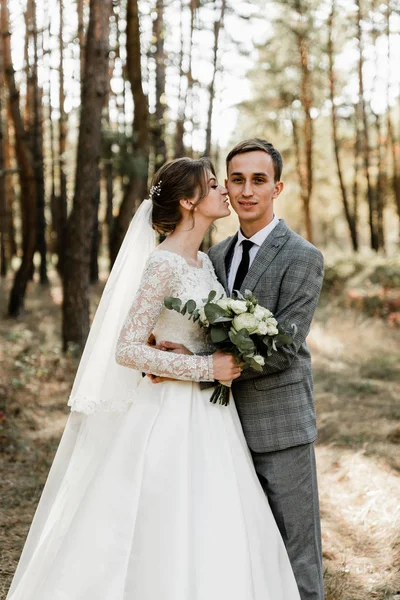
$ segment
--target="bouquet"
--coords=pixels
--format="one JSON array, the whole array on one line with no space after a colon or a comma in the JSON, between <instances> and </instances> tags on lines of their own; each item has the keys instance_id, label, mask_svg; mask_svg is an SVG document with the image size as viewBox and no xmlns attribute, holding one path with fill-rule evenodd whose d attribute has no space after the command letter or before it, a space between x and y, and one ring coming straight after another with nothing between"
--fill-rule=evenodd
<instances>
[{"instance_id":1,"label":"bouquet","mask_svg":"<svg viewBox=\"0 0 400 600\"><path fill-rule=\"evenodd\" d=\"M216 299L217 292L212 290L203 305L199 307L194 300L188 300L184 305L179 298L167 297L163 300L166 308L187 316L194 322L198 322L199 326L205 329L208 337L215 347L235 356L238 363L242 363L242 369L251 368L262 373L266 355L269 356L281 346L292 343L293 339L276 320L271 311L259 305L257 300L250 291L246 290L243 295L235 290L231 299L223 296ZM229 405L229 393L232 382L219 382L211 397L210 402ZM290 327L295 334L297 329L294 324Z\"/></svg>"}]
</instances>

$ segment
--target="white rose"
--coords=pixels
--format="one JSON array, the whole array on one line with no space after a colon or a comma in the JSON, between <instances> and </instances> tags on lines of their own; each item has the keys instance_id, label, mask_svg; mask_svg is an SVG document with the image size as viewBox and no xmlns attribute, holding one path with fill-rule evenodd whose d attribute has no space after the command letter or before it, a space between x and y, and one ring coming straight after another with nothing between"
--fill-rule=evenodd
<instances>
[{"instance_id":1,"label":"white rose","mask_svg":"<svg viewBox=\"0 0 400 600\"><path fill-rule=\"evenodd\" d=\"M271 316L272 317L267 318L266 321L268 324L273 326L277 327L278 323L276 319L275 318Z\"/></svg>"},{"instance_id":2,"label":"white rose","mask_svg":"<svg viewBox=\"0 0 400 600\"><path fill-rule=\"evenodd\" d=\"M219 307L226 311L230 308L230 299L225 297L218 300L216 303Z\"/></svg>"},{"instance_id":3,"label":"white rose","mask_svg":"<svg viewBox=\"0 0 400 600\"><path fill-rule=\"evenodd\" d=\"M229 306L233 311L235 314L239 315L243 313L247 312L247 304L245 301L235 300L230 300L229 305Z\"/></svg>"},{"instance_id":4,"label":"white rose","mask_svg":"<svg viewBox=\"0 0 400 600\"><path fill-rule=\"evenodd\" d=\"M235 330L239 331L242 329L246 329L250 335L256 332L259 325L258 321L253 314L240 314L233 319L232 324Z\"/></svg>"},{"instance_id":5,"label":"white rose","mask_svg":"<svg viewBox=\"0 0 400 600\"><path fill-rule=\"evenodd\" d=\"M259 320L263 320L268 318L272 316L272 312L267 309L257 304L254 310L254 314Z\"/></svg>"},{"instance_id":6,"label":"white rose","mask_svg":"<svg viewBox=\"0 0 400 600\"><path fill-rule=\"evenodd\" d=\"M268 333L268 327L266 322L262 321L261 321L258 326L256 333L260 335L267 335Z\"/></svg>"},{"instance_id":7,"label":"white rose","mask_svg":"<svg viewBox=\"0 0 400 600\"><path fill-rule=\"evenodd\" d=\"M263 357L260 355L255 355L253 358L254 361L261 366L264 366L265 362L264 357Z\"/></svg>"},{"instance_id":8,"label":"white rose","mask_svg":"<svg viewBox=\"0 0 400 600\"><path fill-rule=\"evenodd\" d=\"M205 314L204 306L199 309L199 316L200 320L203 325L208 326L209 324L209 323Z\"/></svg>"},{"instance_id":9,"label":"white rose","mask_svg":"<svg viewBox=\"0 0 400 600\"><path fill-rule=\"evenodd\" d=\"M277 327L273 324L268 321L266 322L267 328L267 334L271 336L276 335L279 333Z\"/></svg>"}]
</instances>

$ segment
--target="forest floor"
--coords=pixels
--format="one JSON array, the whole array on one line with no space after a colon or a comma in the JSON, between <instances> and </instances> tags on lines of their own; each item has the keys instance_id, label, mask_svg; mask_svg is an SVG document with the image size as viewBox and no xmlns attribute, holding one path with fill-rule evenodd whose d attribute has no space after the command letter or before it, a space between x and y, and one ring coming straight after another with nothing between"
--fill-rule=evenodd
<instances>
[{"instance_id":1,"label":"forest floor","mask_svg":"<svg viewBox=\"0 0 400 600\"><path fill-rule=\"evenodd\" d=\"M319 430L317 449L322 521L326 600L345 600L400 599L400 332L378 319L367 318L353 311L341 309L325 298L318 309L309 341L312 351ZM0 319L0 503L0 600L4 600L44 483L68 414L66 402L77 365L73 352L63 356L60 341L60 312L61 290L55 279L51 287L43 289L32 283L28 293L25 313L16 320ZM0 288L0 316L6 313L6 291ZM98 285L95 296L101 291Z\"/></svg>"}]
</instances>

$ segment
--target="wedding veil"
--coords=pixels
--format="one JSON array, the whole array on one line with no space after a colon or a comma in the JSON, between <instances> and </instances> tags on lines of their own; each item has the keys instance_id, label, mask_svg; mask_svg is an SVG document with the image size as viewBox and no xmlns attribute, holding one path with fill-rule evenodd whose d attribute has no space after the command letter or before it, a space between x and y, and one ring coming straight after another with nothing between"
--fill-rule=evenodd
<instances>
[{"instance_id":1,"label":"wedding veil","mask_svg":"<svg viewBox=\"0 0 400 600\"><path fill-rule=\"evenodd\" d=\"M151 223L152 201L144 199L131 222L107 282L94 318L78 369L68 403L72 411L88 414L100 411L122 412L127 409L133 399L135 390L142 377L141 372L118 365L115 359L116 344L124 321L138 289L147 259L156 246L156 235Z\"/></svg>"}]
</instances>

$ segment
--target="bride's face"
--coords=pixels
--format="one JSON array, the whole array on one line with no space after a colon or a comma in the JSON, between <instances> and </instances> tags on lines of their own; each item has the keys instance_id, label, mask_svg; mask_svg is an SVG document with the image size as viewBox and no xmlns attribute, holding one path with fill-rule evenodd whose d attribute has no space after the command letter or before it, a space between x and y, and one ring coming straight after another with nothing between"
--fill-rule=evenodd
<instances>
[{"instance_id":1,"label":"bride's face","mask_svg":"<svg viewBox=\"0 0 400 600\"><path fill-rule=\"evenodd\" d=\"M215 176L211 171L207 170L206 174L208 190L209 190L207 196L196 205L195 210L197 215L201 215L209 219L215 220L229 215L231 211L229 207L227 195L228 191L224 186L219 184Z\"/></svg>"}]
</instances>

